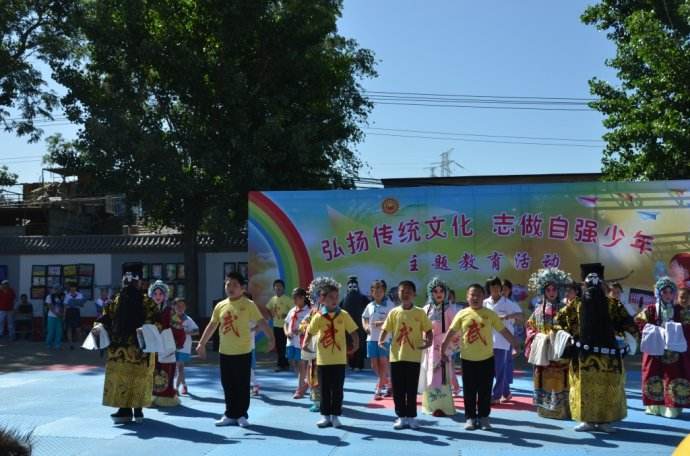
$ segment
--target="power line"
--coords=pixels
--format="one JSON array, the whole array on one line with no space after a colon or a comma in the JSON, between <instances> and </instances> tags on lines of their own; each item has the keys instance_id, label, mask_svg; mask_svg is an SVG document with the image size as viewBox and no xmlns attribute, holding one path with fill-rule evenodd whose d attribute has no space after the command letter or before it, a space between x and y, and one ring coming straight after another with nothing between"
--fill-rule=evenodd
<instances>
[{"instance_id":1,"label":"power line","mask_svg":"<svg viewBox=\"0 0 690 456\"><path fill-rule=\"evenodd\" d=\"M384 91L378 91L366 90L363 92L370 94L395 95L416 95L423 96L446 97L461 97L474 98L517 99L544 100L544 101L551 100L559 100L582 101L587 102L596 101L596 99L590 98L559 97L541 97L519 96L486 95L455 94L445 94L421 92L406 92Z\"/></svg>"},{"instance_id":2,"label":"power line","mask_svg":"<svg viewBox=\"0 0 690 456\"><path fill-rule=\"evenodd\" d=\"M41 162L44 160L40 159L24 159L26 160L22 160L12 161L5 164L12 165L27 163Z\"/></svg>"},{"instance_id":3,"label":"power line","mask_svg":"<svg viewBox=\"0 0 690 456\"><path fill-rule=\"evenodd\" d=\"M43 117L33 120L36 122L50 121L49 122L55 121L68 120L68 116L57 116L52 118L48 117ZM7 120L12 121L25 121L29 120L28 118L20 117L12 117L7 119Z\"/></svg>"},{"instance_id":4,"label":"power line","mask_svg":"<svg viewBox=\"0 0 690 456\"><path fill-rule=\"evenodd\" d=\"M53 122L49 122L45 123L35 123L34 126L41 127L56 127L74 125L76 126L77 124L70 122L59 122L51 123Z\"/></svg>"},{"instance_id":5,"label":"power line","mask_svg":"<svg viewBox=\"0 0 690 456\"><path fill-rule=\"evenodd\" d=\"M3 162L5 160L21 160L29 158L31 158L31 155L23 155L21 156L3 157L2 158ZM41 156L42 157L44 154L41 155ZM38 158L37 156L34 158Z\"/></svg>"},{"instance_id":6,"label":"power line","mask_svg":"<svg viewBox=\"0 0 690 456\"><path fill-rule=\"evenodd\" d=\"M585 144L553 143L532 142L522 141L510 141L488 140L470 139L464 138L444 137L440 137L416 135L407 135L383 133L368 133L368 135L379 136L395 137L415 139L421 139L438 140L477 143L505 144L522 145L547 146L584 148L597 149L601 148L593 145Z\"/></svg>"},{"instance_id":7,"label":"power line","mask_svg":"<svg viewBox=\"0 0 690 456\"><path fill-rule=\"evenodd\" d=\"M374 105L437 107L445 107L475 109L531 110L538 111L561 111L584 112L596 112L587 105L596 100L588 98L562 97L541 97L519 96L485 95L459 94L444 94L424 92L378 91L365 90L364 93Z\"/></svg>"},{"instance_id":8,"label":"power line","mask_svg":"<svg viewBox=\"0 0 690 456\"><path fill-rule=\"evenodd\" d=\"M367 130L375 130L396 132L409 133L415 133L439 135L459 136L482 137L492 138L513 139L543 140L548 141L559 141L582 142L602 143L605 141L592 139L570 138L546 137L525 136L503 135L496 135L472 133L460 132L431 131L427 130L405 129L400 129L376 127L368 127Z\"/></svg>"},{"instance_id":9,"label":"power line","mask_svg":"<svg viewBox=\"0 0 690 456\"><path fill-rule=\"evenodd\" d=\"M486 104L521 105L567 106L573 106L588 107L587 103L571 101L546 101L526 99L506 99L484 98L468 98L464 97L458 98L404 96L373 95L368 98L373 100L386 101L399 101L422 102L447 103L463 103Z\"/></svg>"},{"instance_id":10,"label":"power line","mask_svg":"<svg viewBox=\"0 0 690 456\"><path fill-rule=\"evenodd\" d=\"M484 109L507 110L520 110L543 111L553 111L576 112L596 112L591 109L581 108L551 108L529 107L505 106L484 106L466 105L444 104L420 103L387 102L386 102L374 101L375 105L413 106L426 107L462 108L473 109Z\"/></svg>"}]
</instances>

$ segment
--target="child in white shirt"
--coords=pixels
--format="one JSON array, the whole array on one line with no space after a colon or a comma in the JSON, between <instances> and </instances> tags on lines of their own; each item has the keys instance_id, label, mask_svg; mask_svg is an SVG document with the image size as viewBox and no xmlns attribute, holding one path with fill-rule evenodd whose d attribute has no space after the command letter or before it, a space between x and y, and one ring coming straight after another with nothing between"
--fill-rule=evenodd
<instances>
[{"instance_id":1,"label":"child in white shirt","mask_svg":"<svg viewBox=\"0 0 690 456\"><path fill-rule=\"evenodd\" d=\"M171 318L171 328L175 337L177 346L176 357L176 365L177 371L176 390L182 395L188 395L188 390L185 377L184 363L190 360L191 356L192 340L192 335L199 335L199 329L197 324L185 313L186 309L186 303L184 298L179 297L174 299L174 313ZM181 346L177 343L179 339L183 340Z\"/></svg>"},{"instance_id":2,"label":"child in white shirt","mask_svg":"<svg viewBox=\"0 0 690 456\"><path fill-rule=\"evenodd\" d=\"M303 398L308 388L307 377L308 362L301 359L301 345L304 335L300 330L300 325L309 315L311 311L307 297L306 289L301 288L295 288L292 293L292 298L295 306L289 310L285 320L283 329L287 338L286 347L286 356L293 370L297 373L298 379L297 387L293 396L294 400Z\"/></svg>"},{"instance_id":3,"label":"child in white shirt","mask_svg":"<svg viewBox=\"0 0 690 456\"><path fill-rule=\"evenodd\" d=\"M384 387L386 397L390 397L392 393L390 385L389 372L389 364L388 360L390 347L390 338L383 347L379 347L378 341L382 326L388 314L395 306L386 296L387 287L385 281L381 280L375 280L371 286L371 296L375 299L368 304L362 314L362 320L363 326L367 334L367 356L370 360L372 368L379 379L375 389L374 400L381 400L384 395Z\"/></svg>"}]
</instances>

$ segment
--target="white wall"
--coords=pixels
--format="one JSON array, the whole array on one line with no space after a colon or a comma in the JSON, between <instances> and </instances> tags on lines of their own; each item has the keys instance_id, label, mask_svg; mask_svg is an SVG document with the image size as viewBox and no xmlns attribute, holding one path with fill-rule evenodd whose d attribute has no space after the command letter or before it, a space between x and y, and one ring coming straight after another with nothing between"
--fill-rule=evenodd
<instances>
[{"instance_id":1,"label":"white wall","mask_svg":"<svg viewBox=\"0 0 690 456\"><path fill-rule=\"evenodd\" d=\"M98 297L98 286L110 286L115 276L119 277L122 261L148 261L151 255L141 254L131 254L125 258L121 255L102 254L82 255L64 254L66 255L22 255L19 260L19 274L18 281L12 281L18 295L24 293L30 296L31 280L31 270L33 265L69 264L87 263L94 264L94 298ZM200 273L200 299L202 303L202 313L205 317L211 315L213 299L223 298L223 271L224 263L247 262L248 256L246 252L202 252L199 259ZM83 316L95 316L95 306L90 300L81 311ZM178 254L173 257L154 255L157 262L175 261L182 262L182 256ZM42 316L42 300L30 300L34 307L34 316ZM114 266L118 271L113 270Z\"/></svg>"},{"instance_id":2,"label":"white wall","mask_svg":"<svg viewBox=\"0 0 690 456\"><path fill-rule=\"evenodd\" d=\"M26 293L30 298L31 278L32 265L80 264L78 263L94 264L94 297L98 298L98 289L99 285L108 285L111 281L111 254L96 254L92 255L84 254L79 255L71 254L64 255L21 255L19 265L19 283L17 284L18 294ZM95 306L91 300L81 310L82 316L95 316ZM30 300L34 306L34 316L42 316L42 300Z\"/></svg>"}]
</instances>

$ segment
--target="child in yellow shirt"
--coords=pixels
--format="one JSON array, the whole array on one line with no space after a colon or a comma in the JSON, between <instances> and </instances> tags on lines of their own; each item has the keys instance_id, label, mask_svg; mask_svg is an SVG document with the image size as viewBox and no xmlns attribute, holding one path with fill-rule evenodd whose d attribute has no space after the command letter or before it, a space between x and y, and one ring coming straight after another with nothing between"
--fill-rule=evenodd
<instances>
[{"instance_id":1,"label":"child in yellow shirt","mask_svg":"<svg viewBox=\"0 0 690 456\"><path fill-rule=\"evenodd\" d=\"M313 336L318 336L318 342L316 348L318 376L321 393L320 410L322 417L316 424L321 428L332 426L338 428L342 426L338 418L342 413L343 392L347 355L359 349L359 339L356 334L358 326L347 312L338 307L339 284L333 280L323 281L319 291L319 304L322 310L312 318L302 345L303 350L310 351L310 342ZM347 340L348 333L352 342L352 346L348 351Z\"/></svg>"},{"instance_id":2,"label":"child in yellow shirt","mask_svg":"<svg viewBox=\"0 0 690 456\"><path fill-rule=\"evenodd\" d=\"M398 284L398 293L401 304L389 312L383 324L378 341L380 347L385 348L388 334L392 336L390 351L391 380L393 388L393 395L397 419L393 424L394 429L399 430L407 426L413 429L418 429L419 425L416 419L416 403L422 353L424 349L430 347L433 341L432 324L424 311L414 306L413 301L416 294L416 288L413 282L405 280Z\"/></svg>"},{"instance_id":3,"label":"child in yellow shirt","mask_svg":"<svg viewBox=\"0 0 690 456\"><path fill-rule=\"evenodd\" d=\"M228 298L216 304L210 321L203 333L196 348L198 354L201 359L206 358L206 344L216 330L220 327L219 338L219 353L221 380L225 397L226 409L224 415L215 422L216 426L238 425L242 427L248 426L248 411L250 400L250 383L252 354L251 321L256 322L257 329L263 331L269 338L269 351L273 348L275 342L272 334L255 303L244 295L243 285L245 281L244 277L236 272L231 272L226 276L225 289Z\"/></svg>"},{"instance_id":4,"label":"child in yellow shirt","mask_svg":"<svg viewBox=\"0 0 690 456\"><path fill-rule=\"evenodd\" d=\"M285 282L281 279L277 279L273 281L274 296L267 302L266 307L271 314L275 342L275 346L277 358L275 371L289 370L289 363L286 355L287 339L284 330L285 319L288 313L293 306L293 301L291 297L285 295Z\"/></svg>"},{"instance_id":5,"label":"child in yellow shirt","mask_svg":"<svg viewBox=\"0 0 690 456\"><path fill-rule=\"evenodd\" d=\"M491 397L494 374L494 361L492 328L502 335L513 347L513 354L517 353L515 347L519 346L519 341L507 330L499 316L492 310L483 307L484 289L481 284L471 284L467 290L467 299L469 306L456 314L444 339L441 352L445 353L456 334L461 334L462 379L463 383L466 421L465 430L474 430L479 427L484 430L490 430L489 416L491 408Z\"/></svg>"}]
</instances>

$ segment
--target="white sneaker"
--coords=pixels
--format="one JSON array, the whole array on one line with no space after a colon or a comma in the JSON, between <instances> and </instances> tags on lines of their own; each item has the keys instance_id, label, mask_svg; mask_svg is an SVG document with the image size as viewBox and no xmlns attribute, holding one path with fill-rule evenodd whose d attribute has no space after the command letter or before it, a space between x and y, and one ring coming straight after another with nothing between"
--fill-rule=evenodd
<instances>
[{"instance_id":1,"label":"white sneaker","mask_svg":"<svg viewBox=\"0 0 690 456\"><path fill-rule=\"evenodd\" d=\"M249 423L246 417L243 416L237 419L237 423L239 426L244 428L245 427L249 426Z\"/></svg>"},{"instance_id":2,"label":"white sneaker","mask_svg":"<svg viewBox=\"0 0 690 456\"><path fill-rule=\"evenodd\" d=\"M582 422L574 428L574 431L579 432L589 432L595 430L595 426L591 424L586 422Z\"/></svg>"},{"instance_id":3,"label":"white sneaker","mask_svg":"<svg viewBox=\"0 0 690 456\"><path fill-rule=\"evenodd\" d=\"M393 426L393 428L397 430L401 430L405 428L406 422L405 418L397 418L394 423Z\"/></svg>"},{"instance_id":4,"label":"white sneaker","mask_svg":"<svg viewBox=\"0 0 690 456\"><path fill-rule=\"evenodd\" d=\"M340 428L342 425L337 415L331 415L330 419L331 421L331 425L335 428Z\"/></svg>"},{"instance_id":5,"label":"white sneaker","mask_svg":"<svg viewBox=\"0 0 690 456\"><path fill-rule=\"evenodd\" d=\"M407 418L407 425L412 429L419 429L420 425L416 418Z\"/></svg>"},{"instance_id":6,"label":"white sneaker","mask_svg":"<svg viewBox=\"0 0 690 456\"><path fill-rule=\"evenodd\" d=\"M230 418L225 415L224 414L221 418L216 421L215 422L215 426L226 426L233 425L237 424L237 420Z\"/></svg>"},{"instance_id":7,"label":"white sneaker","mask_svg":"<svg viewBox=\"0 0 690 456\"><path fill-rule=\"evenodd\" d=\"M329 416L322 415L322 418L316 424L319 428L323 428L330 427L332 424Z\"/></svg>"}]
</instances>

